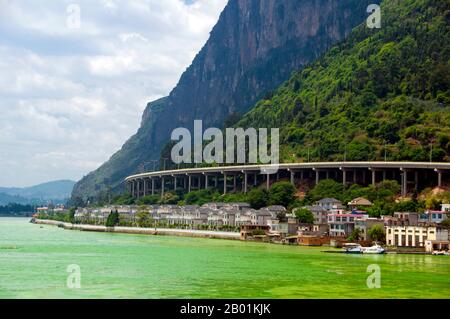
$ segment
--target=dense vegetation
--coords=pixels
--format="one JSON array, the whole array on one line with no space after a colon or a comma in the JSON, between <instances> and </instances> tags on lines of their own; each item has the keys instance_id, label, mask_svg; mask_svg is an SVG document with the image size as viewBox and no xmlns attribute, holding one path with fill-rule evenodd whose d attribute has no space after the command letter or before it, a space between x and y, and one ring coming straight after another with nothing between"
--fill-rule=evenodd
<instances>
[{"instance_id":1,"label":"dense vegetation","mask_svg":"<svg viewBox=\"0 0 450 319\"><path fill-rule=\"evenodd\" d=\"M249 203L253 208L257 209L271 205L280 205L288 207L295 201L295 188L290 182L279 182L272 185L268 191L260 188L253 188L248 194L238 193L232 193L224 195L213 189L193 191L187 194L180 192L176 193L168 192L162 197L159 195L149 195L136 200L129 194L124 194L115 198L113 203L117 205L131 205L135 204L140 205L169 204L188 205L201 205L212 202L223 202L227 203L236 202L240 202Z\"/></svg>"},{"instance_id":2,"label":"dense vegetation","mask_svg":"<svg viewBox=\"0 0 450 319\"><path fill-rule=\"evenodd\" d=\"M235 125L241 127L280 127L281 148L280 153L283 161L354 160L381 160L450 161L450 23L450 2L443 0L385 0L382 5L382 29L370 29L363 25L356 28L344 42L333 48L322 58L296 74L273 94L260 102Z\"/></svg>"},{"instance_id":3,"label":"dense vegetation","mask_svg":"<svg viewBox=\"0 0 450 319\"><path fill-rule=\"evenodd\" d=\"M4 206L0 206L0 215L3 216L28 216L31 214L35 211L35 207L31 205L23 205L15 203L11 203L9 204Z\"/></svg>"},{"instance_id":4,"label":"dense vegetation","mask_svg":"<svg viewBox=\"0 0 450 319\"><path fill-rule=\"evenodd\" d=\"M415 194L411 200L406 200L398 201L398 195L400 187L397 181L385 181L373 186L364 187L355 184L348 188L344 189L343 184L332 180L322 180L314 188L307 192L305 197L301 200L297 200L290 206L298 207L310 205L323 198L335 198L341 201L345 205L353 199L360 197L366 198L372 202L373 206L369 208L360 208L367 211L370 216L375 217L379 217L382 215L393 215L394 212L423 212L427 209L440 209L441 203L450 203L450 192L444 192L437 194L433 194L430 189L425 189L421 194Z\"/></svg>"},{"instance_id":5,"label":"dense vegetation","mask_svg":"<svg viewBox=\"0 0 450 319\"><path fill-rule=\"evenodd\" d=\"M76 208L70 208L72 209L61 211L53 212L51 211L47 213L39 213L37 217L38 219L47 220L53 220L57 221L70 223L74 223L75 221L74 215L75 215Z\"/></svg>"}]
</instances>

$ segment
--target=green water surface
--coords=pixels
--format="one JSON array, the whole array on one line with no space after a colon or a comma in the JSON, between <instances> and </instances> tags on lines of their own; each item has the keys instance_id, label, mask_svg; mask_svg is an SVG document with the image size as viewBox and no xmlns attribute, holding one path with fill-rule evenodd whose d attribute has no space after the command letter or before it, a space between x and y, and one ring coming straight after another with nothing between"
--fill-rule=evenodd
<instances>
[{"instance_id":1,"label":"green water surface","mask_svg":"<svg viewBox=\"0 0 450 319\"><path fill-rule=\"evenodd\" d=\"M51 226L41 226L28 223L28 219L12 218L0 218L0 298L450 298L450 256L402 255L351 255L322 253L323 248L288 246L222 240L70 231ZM73 264L79 265L81 272L81 289L69 289L66 284L68 276L67 267ZM381 271L381 289L368 289L366 282L368 277L367 266L377 264Z\"/></svg>"}]
</instances>

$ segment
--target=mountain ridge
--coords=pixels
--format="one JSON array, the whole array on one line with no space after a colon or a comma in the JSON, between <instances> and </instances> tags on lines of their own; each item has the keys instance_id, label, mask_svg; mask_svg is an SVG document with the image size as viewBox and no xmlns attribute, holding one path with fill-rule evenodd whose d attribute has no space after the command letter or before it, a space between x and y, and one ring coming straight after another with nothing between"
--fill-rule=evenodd
<instances>
[{"instance_id":1,"label":"mountain ridge","mask_svg":"<svg viewBox=\"0 0 450 319\"><path fill-rule=\"evenodd\" d=\"M268 92L276 88L291 76L292 71L300 69L305 65L321 56L331 45L344 39L354 27L361 23L367 16L366 9L368 4L380 2L372 0L310 0L302 1L280 0L230 0L213 29L207 42L181 77L179 82L168 96L148 104L142 118L142 124L137 133L126 142L122 148L97 170L90 173L75 185L71 199L86 200L90 197L106 196L107 191L120 192L123 188L123 181L126 176L137 172L138 167L159 158L161 150L170 139L170 131L177 127L192 129L194 119L203 119L205 127L223 124L226 117L235 112L244 113Z\"/></svg>"},{"instance_id":2,"label":"mountain ridge","mask_svg":"<svg viewBox=\"0 0 450 319\"><path fill-rule=\"evenodd\" d=\"M71 193L76 182L69 180L58 180L54 181L51 181L28 187L21 188L15 187L0 187L0 205L5 205L11 203L25 204L42 203L49 201L55 201L62 202L70 198Z\"/></svg>"}]
</instances>

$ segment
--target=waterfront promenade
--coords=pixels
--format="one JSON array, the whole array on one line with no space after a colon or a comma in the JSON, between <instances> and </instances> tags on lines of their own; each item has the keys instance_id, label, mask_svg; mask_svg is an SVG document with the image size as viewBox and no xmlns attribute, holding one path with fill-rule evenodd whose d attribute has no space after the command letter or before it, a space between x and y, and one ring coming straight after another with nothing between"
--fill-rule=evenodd
<instances>
[{"instance_id":1,"label":"waterfront promenade","mask_svg":"<svg viewBox=\"0 0 450 319\"><path fill-rule=\"evenodd\" d=\"M109 227L96 225L74 224L50 220L45 220L35 219L34 224L41 224L55 226L70 230L97 232L123 233L128 234L162 235L173 236L203 238L219 239L240 240L240 233L234 232L209 231L199 230L174 229L158 228L121 227L118 226L114 227Z\"/></svg>"},{"instance_id":2,"label":"waterfront promenade","mask_svg":"<svg viewBox=\"0 0 450 319\"><path fill-rule=\"evenodd\" d=\"M450 163L422 162L317 162L313 163L290 163L274 165L251 165L212 167L170 170L149 172L130 176L125 179L128 189L133 196L137 198L148 195L159 194L163 196L165 192L183 189L188 192L195 190L214 188L225 194L230 191L247 193L251 187L255 187L264 184L269 188L271 184L282 179L288 180L295 185L303 183L318 184L321 179L333 179L343 183L346 187L352 184L369 185L374 185L378 182L385 180L397 180L401 186L402 195L406 196L409 192L426 187L442 187L450 178Z\"/></svg>"}]
</instances>

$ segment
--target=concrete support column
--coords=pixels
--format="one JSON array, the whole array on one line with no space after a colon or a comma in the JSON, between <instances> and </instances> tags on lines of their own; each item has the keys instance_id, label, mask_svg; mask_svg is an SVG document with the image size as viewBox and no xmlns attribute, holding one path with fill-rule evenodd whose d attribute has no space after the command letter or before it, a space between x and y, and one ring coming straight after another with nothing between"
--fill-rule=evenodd
<instances>
[{"instance_id":1,"label":"concrete support column","mask_svg":"<svg viewBox=\"0 0 450 319\"><path fill-rule=\"evenodd\" d=\"M438 169L434 170L437 172L438 176L438 187L441 188L442 188L442 171L440 170L436 170Z\"/></svg>"},{"instance_id":2,"label":"concrete support column","mask_svg":"<svg viewBox=\"0 0 450 319\"><path fill-rule=\"evenodd\" d=\"M164 195L165 189L165 178L163 177L161 177L161 197L165 196Z\"/></svg>"},{"instance_id":3,"label":"concrete support column","mask_svg":"<svg viewBox=\"0 0 450 319\"><path fill-rule=\"evenodd\" d=\"M224 189L223 191L224 195L227 194L227 175L225 172L223 175L224 185Z\"/></svg>"},{"instance_id":4,"label":"concrete support column","mask_svg":"<svg viewBox=\"0 0 450 319\"><path fill-rule=\"evenodd\" d=\"M344 169L342 169L343 175L343 183L344 189L347 185L347 171Z\"/></svg>"},{"instance_id":5,"label":"concrete support column","mask_svg":"<svg viewBox=\"0 0 450 319\"><path fill-rule=\"evenodd\" d=\"M148 194L148 179L145 179L144 177L143 181L144 185L143 184L144 188L144 196L147 196Z\"/></svg>"},{"instance_id":6,"label":"concrete support column","mask_svg":"<svg viewBox=\"0 0 450 319\"><path fill-rule=\"evenodd\" d=\"M295 173L296 172L292 171L290 173L290 178L291 184L295 185Z\"/></svg>"},{"instance_id":7,"label":"concrete support column","mask_svg":"<svg viewBox=\"0 0 450 319\"><path fill-rule=\"evenodd\" d=\"M244 193L246 194L248 191L248 173L246 172L244 172Z\"/></svg>"},{"instance_id":8,"label":"concrete support column","mask_svg":"<svg viewBox=\"0 0 450 319\"><path fill-rule=\"evenodd\" d=\"M356 184L357 182L357 170L353 170L353 183Z\"/></svg>"},{"instance_id":9,"label":"concrete support column","mask_svg":"<svg viewBox=\"0 0 450 319\"><path fill-rule=\"evenodd\" d=\"M419 181L419 173L416 169L415 174L415 189L417 192L419 185L418 187Z\"/></svg>"},{"instance_id":10,"label":"concrete support column","mask_svg":"<svg viewBox=\"0 0 450 319\"><path fill-rule=\"evenodd\" d=\"M254 175L254 187L258 186L257 185L257 180L258 176L256 172Z\"/></svg>"},{"instance_id":11,"label":"concrete support column","mask_svg":"<svg viewBox=\"0 0 450 319\"><path fill-rule=\"evenodd\" d=\"M218 176L215 176L214 185L215 185L215 189L219 188L218 187Z\"/></svg>"},{"instance_id":12,"label":"concrete support column","mask_svg":"<svg viewBox=\"0 0 450 319\"><path fill-rule=\"evenodd\" d=\"M191 192L192 182L192 177L190 174L188 177L188 190L189 194Z\"/></svg>"},{"instance_id":13,"label":"concrete support column","mask_svg":"<svg viewBox=\"0 0 450 319\"><path fill-rule=\"evenodd\" d=\"M237 188L237 177L235 174L233 177L233 191L236 192Z\"/></svg>"},{"instance_id":14,"label":"concrete support column","mask_svg":"<svg viewBox=\"0 0 450 319\"><path fill-rule=\"evenodd\" d=\"M206 190L209 188L209 184L208 186L209 182L208 176L209 175L205 174L205 188Z\"/></svg>"},{"instance_id":15,"label":"concrete support column","mask_svg":"<svg viewBox=\"0 0 450 319\"><path fill-rule=\"evenodd\" d=\"M137 199L141 198L140 197L140 182L141 181L137 180Z\"/></svg>"},{"instance_id":16,"label":"concrete support column","mask_svg":"<svg viewBox=\"0 0 450 319\"><path fill-rule=\"evenodd\" d=\"M304 179L304 172L302 169L300 173L300 177L301 183Z\"/></svg>"},{"instance_id":17,"label":"concrete support column","mask_svg":"<svg viewBox=\"0 0 450 319\"><path fill-rule=\"evenodd\" d=\"M153 178L151 179L152 183L152 195L155 195L155 179Z\"/></svg>"},{"instance_id":18,"label":"concrete support column","mask_svg":"<svg viewBox=\"0 0 450 319\"><path fill-rule=\"evenodd\" d=\"M376 172L373 168L372 171L372 186L374 186L375 188L376 184Z\"/></svg>"},{"instance_id":19,"label":"concrete support column","mask_svg":"<svg viewBox=\"0 0 450 319\"><path fill-rule=\"evenodd\" d=\"M266 189L269 190L270 186L270 174L267 174L266 185Z\"/></svg>"},{"instance_id":20,"label":"concrete support column","mask_svg":"<svg viewBox=\"0 0 450 319\"><path fill-rule=\"evenodd\" d=\"M319 170L315 169L314 168L315 176L315 185L316 185L318 184L320 180L320 175L319 177L320 173Z\"/></svg>"},{"instance_id":21,"label":"concrete support column","mask_svg":"<svg viewBox=\"0 0 450 319\"><path fill-rule=\"evenodd\" d=\"M177 189L177 178L178 177L174 176L174 191L178 190Z\"/></svg>"},{"instance_id":22,"label":"concrete support column","mask_svg":"<svg viewBox=\"0 0 450 319\"><path fill-rule=\"evenodd\" d=\"M386 172L387 171L383 170L383 181L387 180L386 179Z\"/></svg>"},{"instance_id":23,"label":"concrete support column","mask_svg":"<svg viewBox=\"0 0 450 319\"><path fill-rule=\"evenodd\" d=\"M407 171L405 170L403 170L402 177L402 196L405 197L406 197L407 193Z\"/></svg>"}]
</instances>

